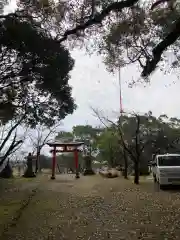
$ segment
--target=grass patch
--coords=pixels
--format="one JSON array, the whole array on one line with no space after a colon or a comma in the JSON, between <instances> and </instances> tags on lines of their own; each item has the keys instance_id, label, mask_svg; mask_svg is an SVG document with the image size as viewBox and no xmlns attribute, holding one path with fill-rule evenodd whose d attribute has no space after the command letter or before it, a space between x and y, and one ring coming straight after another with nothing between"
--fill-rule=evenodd
<instances>
[{"instance_id":1,"label":"grass patch","mask_svg":"<svg viewBox=\"0 0 180 240\"><path fill-rule=\"evenodd\" d=\"M34 188L31 183L36 183L33 178L27 179L29 178L22 178L18 177L20 178L5 179L1 179L0 182L0 233L5 229L7 224L8 225L12 220L18 211L22 206L23 202L31 192L32 188Z\"/></svg>"},{"instance_id":2,"label":"grass patch","mask_svg":"<svg viewBox=\"0 0 180 240\"><path fill-rule=\"evenodd\" d=\"M12 200L8 202L2 204L0 201L0 220L1 218L0 225L0 232L2 232L2 231L6 226L15 214L18 209L20 208L22 201L21 199L17 200L12 201L14 200Z\"/></svg>"}]
</instances>

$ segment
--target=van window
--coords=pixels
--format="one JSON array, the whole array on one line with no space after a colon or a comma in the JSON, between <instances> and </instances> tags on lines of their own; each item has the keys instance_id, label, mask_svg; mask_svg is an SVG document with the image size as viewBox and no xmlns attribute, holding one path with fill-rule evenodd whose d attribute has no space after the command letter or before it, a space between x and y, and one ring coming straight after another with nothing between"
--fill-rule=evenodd
<instances>
[{"instance_id":1,"label":"van window","mask_svg":"<svg viewBox=\"0 0 180 240\"><path fill-rule=\"evenodd\" d=\"M158 165L161 166L180 166L180 156L159 156L158 159Z\"/></svg>"}]
</instances>

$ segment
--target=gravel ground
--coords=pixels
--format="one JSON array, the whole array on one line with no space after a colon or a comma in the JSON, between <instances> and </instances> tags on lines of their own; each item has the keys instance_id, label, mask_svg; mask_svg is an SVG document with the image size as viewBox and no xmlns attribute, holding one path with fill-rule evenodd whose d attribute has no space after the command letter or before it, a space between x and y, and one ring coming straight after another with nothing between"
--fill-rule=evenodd
<instances>
[{"instance_id":1,"label":"gravel ground","mask_svg":"<svg viewBox=\"0 0 180 240\"><path fill-rule=\"evenodd\" d=\"M37 240L45 239L54 240L61 240L65 239L70 240L79 240L108 239L119 240L124 239L129 240L144 239L153 240L180 239L180 193L178 189L174 190L159 191L150 180L143 179L140 186L135 186L132 182L120 178L114 179L104 179L99 176L83 177L76 181L72 175L59 177L54 181L50 181L45 177L35 186L35 182L31 187L35 187L37 191L29 202L28 206L24 208L21 215L15 224L11 224L9 229L3 232L0 238L2 240L14 240L18 239ZM26 191L24 187L21 191ZM28 189L31 185L27 185Z\"/></svg>"}]
</instances>

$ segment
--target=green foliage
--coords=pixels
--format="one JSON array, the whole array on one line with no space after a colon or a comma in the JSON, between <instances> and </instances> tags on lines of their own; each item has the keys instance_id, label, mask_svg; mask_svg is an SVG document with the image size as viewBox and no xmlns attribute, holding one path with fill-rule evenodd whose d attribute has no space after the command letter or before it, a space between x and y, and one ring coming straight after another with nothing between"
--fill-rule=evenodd
<instances>
[{"instance_id":1,"label":"green foliage","mask_svg":"<svg viewBox=\"0 0 180 240\"><path fill-rule=\"evenodd\" d=\"M161 152L172 151L179 151L179 147L177 143L178 142L173 142L174 140L178 140L180 136L180 127L179 122L180 120L172 118L164 118L164 116L161 116L158 118L148 114L145 115L141 115L140 118L140 134L139 132L140 143L145 146L145 147L144 151L146 148L151 148L151 153L155 153L158 149L161 149ZM135 137L137 127L136 122L136 120L134 116L130 116L130 117L125 116L121 121L123 122L124 120L124 125L122 122L122 128L125 138L129 145L133 144Z\"/></svg>"},{"instance_id":2,"label":"green foliage","mask_svg":"<svg viewBox=\"0 0 180 240\"><path fill-rule=\"evenodd\" d=\"M179 142L180 140L180 120L176 118L169 118L163 114L158 118L154 117L150 111L148 114L138 116L139 120L139 128L136 115L122 115L117 124L113 124L106 128L98 138L97 145L99 152L97 159L101 161L107 161L109 165L113 167L119 165L124 166L125 162L124 161L125 156L124 153L124 149L126 154L129 167L133 169L134 163L138 162L140 174L148 174L148 166L151 160L153 154L162 153L176 153L180 152Z\"/></svg>"},{"instance_id":3,"label":"green foliage","mask_svg":"<svg viewBox=\"0 0 180 240\"><path fill-rule=\"evenodd\" d=\"M100 153L98 157L98 160L102 161L100 162L106 161L108 162L110 166L116 166L122 164L123 159L122 156L122 149L119 143L118 135L117 134L112 128L107 128L109 129L104 129L104 130L97 140L97 148L98 148Z\"/></svg>"},{"instance_id":4,"label":"green foliage","mask_svg":"<svg viewBox=\"0 0 180 240\"><path fill-rule=\"evenodd\" d=\"M55 1L45 0L37 1L29 0L31 1L20 0L18 3L18 9L24 14L23 18L26 19L27 14L31 16L31 20L34 19L35 23L41 30L45 28L48 33L54 32L60 44L61 43L68 40L72 48L76 47L84 42L91 53L96 50L104 57L104 61L109 71L115 71L119 65L124 66L127 64L136 62L139 63L142 69L142 76L147 77L152 73L160 62L160 67L164 67L163 63L166 62L172 67L179 67L179 31L180 23L179 14L180 6L178 1L173 1L174 5L171 9L168 4L161 4L152 10L152 1L142 2L138 0L128 0L124 1L110 0L104 0L82 1L78 0L60 1ZM172 50L176 60L168 62L167 55L164 54L168 47ZM170 2L166 0L163 2Z\"/></svg>"},{"instance_id":5,"label":"green foliage","mask_svg":"<svg viewBox=\"0 0 180 240\"><path fill-rule=\"evenodd\" d=\"M60 44L54 39L33 20L31 16L27 16L26 19L13 15L8 15L0 20L0 60L0 109L1 107L0 116L3 122L18 118L23 115L25 115L24 122L32 127L39 123L49 126L53 125L55 121L63 119L67 114L72 113L76 106L75 105L71 95L71 88L68 83L69 77L69 72L73 69L74 62L66 48Z\"/></svg>"},{"instance_id":6,"label":"green foliage","mask_svg":"<svg viewBox=\"0 0 180 240\"><path fill-rule=\"evenodd\" d=\"M116 71L119 67L123 67L127 65L135 62L139 63L141 67L145 66L147 59L151 59L153 56L152 52L154 47L161 41L172 31L174 27L173 23L179 19L180 12L179 8L174 8L173 11L168 8L158 8L153 11L146 7L139 4L139 5L133 7L126 10L123 10L121 14L117 15L112 21L108 22L106 29L102 35L101 41L99 41L98 46L99 53L103 56L105 65L110 72ZM169 61L168 57L164 54L162 54L160 67L166 71L168 70L167 66L175 68L179 67L179 60L180 54L179 50L180 42L178 39L174 44L172 44L169 48L174 56L174 61ZM166 63L166 69L163 68Z\"/></svg>"},{"instance_id":7,"label":"green foliage","mask_svg":"<svg viewBox=\"0 0 180 240\"><path fill-rule=\"evenodd\" d=\"M101 133L104 130L100 128L93 127L90 125L78 125L73 127L73 134L75 138L77 141L79 140L84 142L85 144L85 148L86 154L92 155L96 154L97 148L97 141L98 137Z\"/></svg>"},{"instance_id":8,"label":"green foliage","mask_svg":"<svg viewBox=\"0 0 180 240\"><path fill-rule=\"evenodd\" d=\"M74 126L73 129L73 134L77 137L81 138L82 139L95 138L98 132L99 132L98 130L100 129L94 128L90 125L76 125L78 126Z\"/></svg>"},{"instance_id":9,"label":"green foliage","mask_svg":"<svg viewBox=\"0 0 180 240\"><path fill-rule=\"evenodd\" d=\"M136 115L123 115L116 123L112 124L107 128L95 128L89 125L74 126L72 132L60 132L57 137L57 139L62 139L63 137L67 139L72 138L85 141L85 150L89 149L87 156L93 156L95 161L102 163L107 162L109 166L113 167L125 165L125 152L127 156L127 163L129 167L129 173L131 173L134 165L135 159L138 157L140 174L148 174L149 172L148 166L151 160L153 154L162 153L169 153L180 152L180 148L179 144L180 140L180 120L176 118L169 118L165 115L161 115L157 119L150 111L146 114L142 115L138 115L139 119L139 131L137 135L137 119ZM74 164L72 161L73 156L69 155L63 156L62 159L72 159L67 161L69 165ZM128 149L124 152L123 140ZM122 140L119 130L121 130L123 141ZM137 145L139 150L138 156L137 155ZM136 144L136 137L138 138L138 142ZM83 159L81 163L85 163Z\"/></svg>"},{"instance_id":10,"label":"green foliage","mask_svg":"<svg viewBox=\"0 0 180 240\"><path fill-rule=\"evenodd\" d=\"M62 132L59 132L57 136L54 138L57 140L68 141L66 142L70 141L73 141L74 137L72 132L60 131Z\"/></svg>"},{"instance_id":11,"label":"green foliage","mask_svg":"<svg viewBox=\"0 0 180 240\"><path fill-rule=\"evenodd\" d=\"M95 128L89 125L76 125L78 126L74 126L72 132L65 132L65 131L58 133L57 137L56 135L56 140L61 139L61 140L69 142L70 141L80 141L84 142L83 149L84 158L80 161L83 166L85 169L87 175L92 174L93 174L92 167L91 165L93 160L95 160L94 158L97 154L98 147L97 146L97 141L98 137L103 130L104 129ZM67 159L67 156L70 157L69 153L66 157ZM74 161L73 159L73 163L74 165ZM81 154L78 155L81 156Z\"/></svg>"}]
</instances>

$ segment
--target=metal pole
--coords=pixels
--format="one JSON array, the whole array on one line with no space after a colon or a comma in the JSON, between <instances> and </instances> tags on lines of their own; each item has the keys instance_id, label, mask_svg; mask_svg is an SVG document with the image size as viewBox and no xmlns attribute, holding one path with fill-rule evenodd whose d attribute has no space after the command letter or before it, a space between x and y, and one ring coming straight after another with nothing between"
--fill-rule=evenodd
<instances>
[{"instance_id":1,"label":"metal pole","mask_svg":"<svg viewBox=\"0 0 180 240\"><path fill-rule=\"evenodd\" d=\"M119 81L119 85L120 101L120 115L119 122L121 128L122 126L121 127L122 119L123 110L122 101L122 95L121 80L121 69L119 64L118 74L119 73L118 77ZM123 151L124 163L124 167L123 174L126 179L128 178L127 175L128 164L127 161L127 156L125 148L123 146Z\"/></svg>"},{"instance_id":2,"label":"metal pole","mask_svg":"<svg viewBox=\"0 0 180 240\"><path fill-rule=\"evenodd\" d=\"M118 74L119 73L118 75L119 85L120 101L120 116L121 116L123 112L122 101L122 96L121 83L121 69L119 64Z\"/></svg>"}]
</instances>

